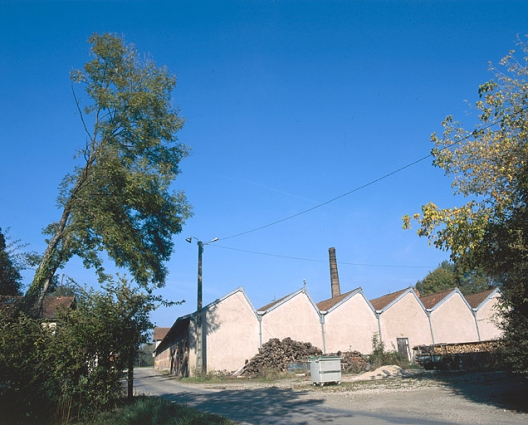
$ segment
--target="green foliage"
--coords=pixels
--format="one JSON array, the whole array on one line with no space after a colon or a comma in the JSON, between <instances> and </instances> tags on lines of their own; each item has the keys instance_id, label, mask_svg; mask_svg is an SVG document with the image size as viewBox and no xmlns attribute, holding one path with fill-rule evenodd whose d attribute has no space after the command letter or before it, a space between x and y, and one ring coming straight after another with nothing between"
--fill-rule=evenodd
<instances>
[{"instance_id":1,"label":"green foliage","mask_svg":"<svg viewBox=\"0 0 528 425\"><path fill-rule=\"evenodd\" d=\"M87 139L86 145L78 153L83 163L63 179L58 200L62 213L60 220L49 225L45 231L50 237L46 251L43 256L28 294L28 298L39 296L39 303L49 286L52 276L74 255L81 257L86 267L93 267L102 282L108 277L104 272L102 251L119 267L128 269L137 283L146 287L163 285L167 272L164 263L169 259L173 247L172 236L181 231L183 222L192 213L182 192L174 193L169 188L179 173L179 161L188 154L188 149L177 141L176 134L184 124L171 102L171 94L177 80L163 67L157 67L151 60L142 60L133 46L125 44L122 38L109 34L94 35L90 38L92 59L81 69L71 72L72 83L83 85L89 103L81 108L81 99L76 98Z\"/></svg>"},{"instance_id":2,"label":"green foliage","mask_svg":"<svg viewBox=\"0 0 528 425\"><path fill-rule=\"evenodd\" d=\"M22 243L18 240L11 240L8 228L3 233L0 227L0 295L14 296L21 295L22 285L22 277L20 272L34 265L37 259L35 253L22 251L27 245Z\"/></svg>"},{"instance_id":3,"label":"green foliage","mask_svg":"<svg viewBox=\"0 0 528 425\"><path fill-rule=\"evenodd\" d=\"M428 273L424 279L416 283L416 289L419 291L420 295L427 295L436 293L451 288L455 288L457 285L454 272L454 265L448 261L443 261L436 269Z\"/></svg>"},{"instance_id":4,"label":"green foliage","mask_svg":"<svg viewBox=\"0 0 528 425\"><path fill-rule=\"evenodd\" d=\"M385 344L379 338L378 334L374 332L372 339L372 351L369 357L369 361L375 368L386 365L398 365L404 367L408 366L408 360L401 354L393 348L390 352L385 349Z\"/></svg>"},{"instance_id":5,"label":"green foliage","mask_svg":"<svg viewBox=\"0 0 528 425\"><path fill-rule=\"evenodd\" d=\"M9 417L14 416L21 412L28 416L35 418L47 418L51 410L51 406L48 402L46 389L50 380L52 372L49 367L48 358L48 346L52 338L51 330L40 323L23 314L11 316L7 310L0 310L0 402L2 406L2 412Z\"/></svg>"},{"instance_id":6,"label":"green foliage","mask_svg":"<svg viewBox=\"0 0 528 425\"><path fill-rule=\"evenodd\" d=\"M6 239L0 227L0 295L16 295L20 294L21 280L22 279L19 271L11 257L7 247Z\"/></svg>"},{"instance_id":7,"label":"green foliage","mask_svg":"<svg viewBox=\"0 0 528 425\"><path fill-rule=\"evenodd\" d=\"M120 278L107 281L100 291L84 290L78 300L75 309L62 309L59 315L59 321L56 327L45 326L40 319L31 318L23 313L9 316L3 310L0 322L0 380L0 401L5 402L32 418L51 418L62 422L76 418L90 416L95 412L111 409L120 403L124 394L123 381L127 370L132 371L133 363L140 345L146 342L149 330L154 327L149 318L150 312L165 301Z\"/></svg>"},{"instance_id":8,"label":"green foliage","mask_svg":"<svg viewBox=\"0 0 528 425\"><path fill-rule=\"evenodd\" d=\"M428 273L424 279L416 283L416 288L422 296L436 293L457 287L465 295L477 293L487 290L491 284L491 280L484 273L482 268L474 269L469 269L465 267L465 263L459 260L455 263L445 260L436 269Z\"/></svg>"},{"instance_id":9,"label":"green foliage","mask_svg":"<svg viewBox=\"0 0 528 425\"><path fill-rule=\"evenodd\" d=\"M467 203L459 207L442 209L432 203L422 206L422 214L413 215L419 224L418 235L427 237L438 248L450 251L452 259L468 258L468 263L475 269L482 268L486 275L500 281L505 325L504 341L509 350L513 370L528 373L528 351L521 341L528 328L528 285L526 281L528 274L528 142L528 45L519 39L522 56L519 60L512 50L501 62L502 70L491 68L496 78L478 87L480 100L475 103L479 121L473 130L466 130L450 116L443 122L444 130L442 137L432 134L434 165L443 169L448 176L452 176L455 193L471 198ZM404 227L409 227L412 218L405 216Z\"/></svg>"},{"instance_id":10,"label":"green foliage","mask_svg":"<svg viewBox=\"0 0 528 425\"><path fill-rule=\"evenodd\" d=\"M167 425L207 425L211 424L226 425L230 425L234 422L219 416L200 412L183 405L179 405L170 401L161 398L144 396L135 399L133 404L122 407L111 412L104 413L97 416L92 420L83 423L80 425L104 425L108 424L119 425L156 425L160 424Z\"/></svg>"}]
</instances>

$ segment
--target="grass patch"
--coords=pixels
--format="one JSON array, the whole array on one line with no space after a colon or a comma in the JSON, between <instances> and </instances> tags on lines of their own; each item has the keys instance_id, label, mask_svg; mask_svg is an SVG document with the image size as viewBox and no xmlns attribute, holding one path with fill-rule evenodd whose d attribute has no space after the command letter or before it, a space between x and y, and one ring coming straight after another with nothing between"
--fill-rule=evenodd
<instances>
[{"instance_id":1,"label":"grass patch","mask_svg":"<svg viewBox=\"0 0 528 425\"><path fill-rule=\"evenodd\" d=\"M200 412L184 405L180 405L158 397L139 396L134 399L133 403L114 410L110 412L101 413L89 421L79 422L80 425L105 425L109 424L118 425L207 425L211 424L224 425L233 425L234 422L220 416Z\"/></svg>"}]
</instances>

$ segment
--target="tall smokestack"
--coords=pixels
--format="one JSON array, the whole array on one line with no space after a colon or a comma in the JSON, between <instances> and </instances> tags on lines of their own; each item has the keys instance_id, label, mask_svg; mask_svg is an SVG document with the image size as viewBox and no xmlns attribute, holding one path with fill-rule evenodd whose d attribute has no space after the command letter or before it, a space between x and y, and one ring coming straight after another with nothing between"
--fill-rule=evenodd
<instances>
[{"instance_id":1,"label":"tall smokestack","mask_svg":"<svg viewBox=\"0 0 528 425\"><path fill-rule=\"evenodd\" d=\"M341 295L340 290L340 286L338 273L336 257L335 248L331 247L329 250L330 273L331 281L331 288L332 298L336 297Z\"/></svg>"}]
</instances>

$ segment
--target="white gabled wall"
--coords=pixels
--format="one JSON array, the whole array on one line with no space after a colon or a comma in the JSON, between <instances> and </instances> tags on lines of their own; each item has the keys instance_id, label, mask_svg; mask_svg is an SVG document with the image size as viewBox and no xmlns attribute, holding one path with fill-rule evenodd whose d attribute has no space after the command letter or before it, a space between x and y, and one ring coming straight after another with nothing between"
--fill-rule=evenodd
<instances>
[{"instance_id":1,"label":"white gabled wall","mask_svg":"<svg viewBox=\"0 0 528 425\"><path fill-rule=\"evenodd\" d=\"M378 322L375 313L370 305L361 292L357 292L324 315L325 325L326 351L329 353L336 353L339 351L349 351L354 350L366 354L372 352L372 338L373 334L378 332Z\"/></svg>"},{"instance_id":2,"label":"white gabled wall","mask_svg":"<svg viewBox=\"0 0 528 425\"><path fill-rule=\"evenodd\" d=\"M500 294L496 291L492 296L485 300L474 312L478 326L481 340L488 340L500 338L502 336L502 332L499 327L499 324L501 320L499 316L499 304Z\"/></svg>"},{"instance_id":3,"label":"white gabled wall","mask_svg":"<svg viewBox=\"0 0 528 425\"><path fill-rule=\"evenodd\" d=\"M269 310L261 314L262 338L262 344L273 338L283 339L289 337L296 341L309 342L313 345L323 350L323 342L319 312L314 304L306 292L301 290L291 296Z\"/></svg>"},{"instance_id":4,"label":"white gabled wall","mask_svg":"<svg viewBox=\"0 0 528 425\"><path fill-rule=\"evenodd\" d=\"M242 290L238 290L207 308L205 313L204 332L206 336L204 346L207 371L220 370L235 371L244 365L246 360L248 360L258 352L259 344L259 325L256 313Z\"/></svg>"},{"instance_id":5,"label":"white gabled wall","mask_svg":"<svg viewBox=\"0 0 528 425\"><path fill-rule=\"evenodd\" d=\"M383 309L379 317L381 333L381 338L387 350L397 349L397 338L408 338L410 347L423 344L432 344L431 330L427 313L413 291L409 290L403 294L394 302Z\"/></svg>"},{"instance_id":6,"label":"white gabled wall","mask_svg":"<svg viewBox=\"0 0 528 425\"><path fill-rule=\"evenodd\" d=\"M476 328L475 321L471 308L467 303L460 292L454 291L431 310L430 314L435 343L447 343L474 342L479 340L479 336Z\"/></svg>"},{"instance_id":7,"label":"white gabled wall","mask_svg":"<svg viewBox=\"0 0 528 425\"><path fill-rule=\"evenodd\" d=\"M410 347L433 343L432 334L436 343L462 342L479 340L476 330L478 324L481 340L493 339L502 335L496 324L497 305L500 294L496 291L476 309L471 309L458 290L448 296L428 313L412 289L407 290L379 312L375 312L360 290L321 314L304 288L265 310L257 313L241 287L221 299L204 307L205 365L208 371L219 370L235 371L258 352L259 345L273 338L283 339L289 337L297 341L309 342L327 353L354 350L367 354L372 351L372 335L380 332L387 351L397 347L397 338L408 338ZM195 345L195 315L191 315L189 327L189 369L192 375L196 366ZM157 367L163 368L169 355L165 351L156 357Z\"/></svg>"}]
</instances>

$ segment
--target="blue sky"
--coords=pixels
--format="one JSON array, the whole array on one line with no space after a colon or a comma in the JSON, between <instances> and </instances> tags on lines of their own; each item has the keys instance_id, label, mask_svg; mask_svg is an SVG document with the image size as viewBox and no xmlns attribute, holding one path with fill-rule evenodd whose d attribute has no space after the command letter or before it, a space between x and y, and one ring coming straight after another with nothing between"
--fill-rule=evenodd
<instances>
[{"instance_id":1,"label":"blue sky","mask_svg":"<svg viewBox=\"0 0 528 425\"><path fill-rule=\"evenodd\" d=\"M452 196L451 181L431 165L430 158L368 186L357 189L430 154L429 134L441 130L441 121L450 113L469 126L475 121L469 105L477 99L478 86L491 78L487 62L497 63L515 44L516 37L528 34L528 3L524 1L186 1L0 1L0 228L11 227L11 237L30 243L30 248L42 252L45 247L41 229L61 215L55 204L60 180L74 167L73 153L84 144L84 134L71 92L69 70L82 67L88 58L87 38L94 32L115 32L176 74L178 81L173 100L187 121L178 138L192 149L192 155L181 163L182 172L173 189L184 190L195 211L181 234L174 237L175 251L169 265L170 274L162 294L170 299L188 301L181 306L158 310L153 317L159 326L170 326L177 317L196 310L197 245L184 242L191 235L206 242L218 236L221 240L205 247L203 259L204 303L211 302L242 285L256 308L301 288L304 280L315 302L331 297L327 248L336 247L342 293L360 287L370 299L413 285L447 257L410 231L401 230L401 215L417 212L428 200L446 208L461 202ZM81 282L95 283L94 275L73 260L63 272ZM280 221L338 197L335 201L287 220Z\"/></svg>"}]
</instances>

